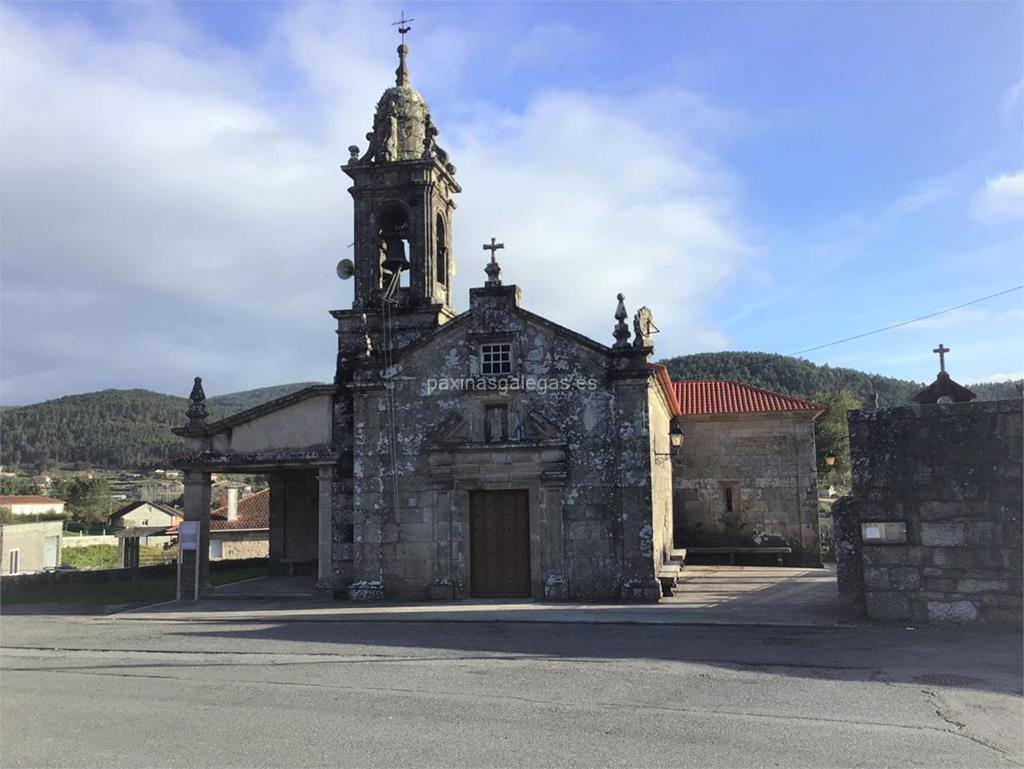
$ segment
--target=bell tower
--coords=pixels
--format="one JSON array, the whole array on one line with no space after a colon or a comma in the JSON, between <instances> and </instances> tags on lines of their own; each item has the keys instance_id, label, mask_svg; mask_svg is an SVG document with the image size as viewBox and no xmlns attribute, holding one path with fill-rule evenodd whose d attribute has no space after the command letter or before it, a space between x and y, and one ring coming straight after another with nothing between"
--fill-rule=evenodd
<instances>
[{"instance_id":1,"label":"bell tower","mask_svg":"<svg viewBox=\"0 0 1024 769\"><path fill-rule=\"evenodd\" d=\"M455 206L453 195L461 191L455 180L455 168L437 142L438 129L432 124L428 104L411 85L406 61L409 50L404 40L397 50L399 58L395 85L384 92L376 107L372 131L366 135L370 146L362 155L358 146L349 146L350 158L341 169L354 181L349 191L354 200L354 311L370 313L381 310L382 302L387 300L395 313L438 311L437 324L455 315L451 308L453 267L451 222Z\"/></svg>"}]
</instances>

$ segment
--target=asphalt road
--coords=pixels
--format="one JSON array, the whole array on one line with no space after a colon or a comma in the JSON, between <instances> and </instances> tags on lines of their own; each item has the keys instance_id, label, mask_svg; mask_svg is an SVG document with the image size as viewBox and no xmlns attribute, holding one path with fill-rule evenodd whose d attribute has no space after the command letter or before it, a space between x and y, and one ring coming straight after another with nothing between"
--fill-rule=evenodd
<instances>
[{"instance_id":1,"label":"asphalt road","mask_svg":"<svg viewBox=\"0 0 1024 769\"><path fill-rule=\"evenodd\" d=\"M0 764L5 767L351 767L495 766L834 767L972 767L1023 766L1020 636L876 628L816 628L721 626L584 625L552 623L149 621L75 616L4 616L0 621Z\"/></svg>"}]
</instances>

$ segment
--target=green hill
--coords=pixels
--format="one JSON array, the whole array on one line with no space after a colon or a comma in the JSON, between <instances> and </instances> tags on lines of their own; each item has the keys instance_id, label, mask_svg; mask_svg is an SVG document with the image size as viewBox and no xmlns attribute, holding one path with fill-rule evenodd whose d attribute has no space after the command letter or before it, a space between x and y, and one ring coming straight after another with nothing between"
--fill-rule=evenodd
<instances>
[{"instance_id":1,"label":"green hill","mask_svg":"<svg viewBox=\"0 0 1024 769\"><path fill-rule=\"evenodd\" d=\"M69 396L28 406L7 407L0 411L1 438L0 463L7 465L34 465L47 462L92 467L149 468L165 464L169 454L181 450L181 444L169 430L184 423L188 399L139 389L129 390L108 390ZM845 369L819 366L804 360L773 354L746 352L722 352L683 356L663 361L675 379L731 379L800 397L831 401L831 397L843 389L867 405L871 403L871 392L878 392L881 406L905 405L925 384ZM212 419L219 419L308 386L312 383L296 383L216 396L207 401ZM982 400L1017 397L1012 382L969 385Z\"/></svg>"},{"instance_id":2,"label":"green hill","mask_svg":"<svg viewBox=\"0 0 1024 769\"><path fill-rule=\"evenodd\" d=\"M881 407L910 404L913 396L927 384L867 373L854 369L819 366L803 359L774 354L755 352L718 352L681 356L661 361L669 370L674 379L729 379L798 397L812 399L846 390L867 405L872 404L872 393L877 391ZM1018 397L1013 381L998 383L967 384L982 401Z\"/></svg>"},{"instance_id":3,"label":"green hill","mask_svg":"<svg viewBox=\"0 0 1024 769\"><path fill-rule=\"evenodd\" d=\"M170 427L184 425L188 399L139 389L123 390L112 389L64 397L27 406L6 408L0 414L0 428L3 438L0 448L0 463L7 465L32 465L48 462L66 465L127 468L144 468L166 464L168 454L181 450L181 443L170 431ZM222 418L305 387L312 383L295 383L228 394L209 398L207 405L212 419Z\"/></svg>"}]
</instances>

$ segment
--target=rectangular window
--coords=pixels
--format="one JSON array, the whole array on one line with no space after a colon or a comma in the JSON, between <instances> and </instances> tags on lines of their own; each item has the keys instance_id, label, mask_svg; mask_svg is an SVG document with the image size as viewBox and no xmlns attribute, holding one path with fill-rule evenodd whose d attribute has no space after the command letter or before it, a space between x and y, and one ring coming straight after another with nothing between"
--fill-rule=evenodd
<instances>
[{"instance_id":1,"label":"rectangular window","mask_svg":"<svg viewBox=\"0 0 1024 769\"><path fill-rule=\"evenodd\" d=\"M488 442L495 442L508 440L508 407L505 405L488 405L485 409L485 440Z\"/></svg>"},{"instance_id":2,"label":"rectangular window","mask_svg":"<svg viewBox=\"0 0 1024 769\"><path fill-rule=\"evenodd\" d=\"M511 343L496 343L494 344L485 344L481 346L481 374L488 375L510 374L512 370L511 354Z\"/></svg>"},{"instance_id":3,"label":"rectangular window","mask_svg":"<svg viewBox=\"0 0 1024 769\"><path fill-rule=\"evenodd\" d=\"M739 484L734 482L721 483L723 504L725 513L736 513L740 512L740 503L741 501Z\"/></svg>"},{"instance_id":4,"label":"rectangular window","mask_svg":"<svg viewBox=\"0 0 1024 769\"><path fill-rule=\"evenodd\" d=\"M218 539L210 539L209 556L212 559L219 559L223 557L223 541Z\"/></svg>"},{"instance_id":5,"label":"rectangular window","mask_svg":"<svg viewBox=\"0 0 1024 769\"><path fill-rule=\"evenodd\" d=\"M9 574L13 575L19 573L20 549L11 549L9 552Z\"/></svg>"}]
</instances>

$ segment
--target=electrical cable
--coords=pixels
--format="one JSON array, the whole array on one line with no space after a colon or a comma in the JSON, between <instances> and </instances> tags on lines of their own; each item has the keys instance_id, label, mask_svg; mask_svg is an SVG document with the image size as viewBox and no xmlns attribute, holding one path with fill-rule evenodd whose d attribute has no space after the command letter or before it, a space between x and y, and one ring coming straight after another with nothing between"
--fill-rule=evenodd
<instances>
[{"instance_id":1,"label":"electrical cable","mask_svg":"<svg viewBox=\"0 0 1024 769\"><path fill-rule=\"evenodd\" d=\"M949 312L1023 289L1024 285L1019 285L1012 288L952 307L912 319L824 344L794 352L788 354L794 356L832 346L879 333L942 315Z\"/></svg>"}]
</instances>

